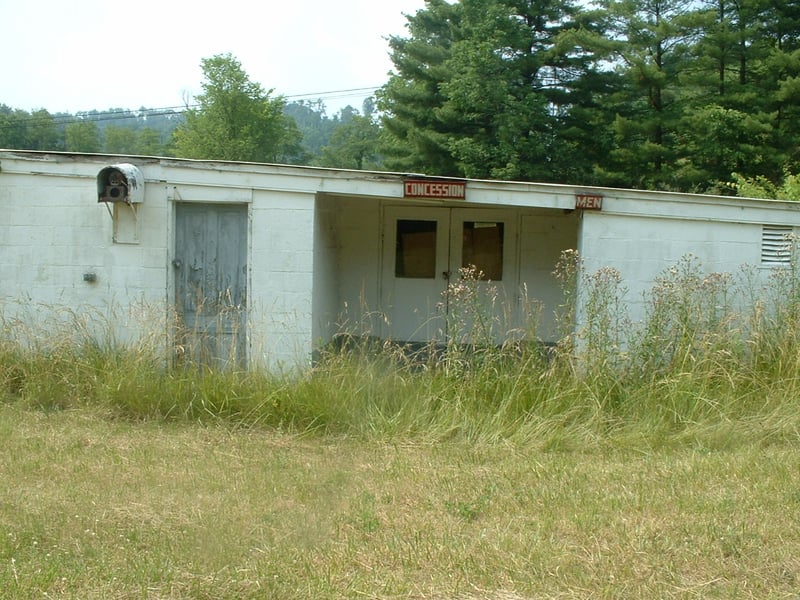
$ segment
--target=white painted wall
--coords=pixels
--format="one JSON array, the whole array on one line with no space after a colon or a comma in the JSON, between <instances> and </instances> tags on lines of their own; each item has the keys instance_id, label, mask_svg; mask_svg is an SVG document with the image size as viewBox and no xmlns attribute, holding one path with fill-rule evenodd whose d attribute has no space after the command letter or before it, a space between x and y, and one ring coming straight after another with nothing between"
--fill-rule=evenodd
<instances>
[{"instance_id":1,"label":"white painted wall","mask_svg":"<svg viewBox=\"0 0 800 600\"><path fill-rule=\"evenodd\" d=\"M251 281L249 294L250 306L249 332L251 340L250 349L252 363L272 369L292 369L309 365L314 331L312 318L314 271L315 194L284 191L256 190L253 195L250 263Z\"/></svg>"},{"instance_id":2,"label":"white painted wall","mask_svg":"<svg viewBox=\"0 0 800 600\"><path fill-rule=\"evenodd\" d=\"M315 302L319 308L315 313L319 334L314 341L325 343L337 334L376 335L379 331L379 281L381 249L381 201L371 198L322 196L317 202L318 218L317 252L315 280Z\"/></svg>"},{"instance_id":3,"label":"white painted wall","mask_svg":"<svg viewBox=\"0 0 800 600\"><path fill-rule=\"evenodd\" d=\"M327 331L329 336L342 331L360 335L379 335L381 331L380 275L383 271L382 229L383 223L381 203L371 198L328 198L317 203L321 222L317 243L324 242L328 256L319 258L318 264L332 270L332 281L328 281L328 275L317 273L317 281L325 280L327 301L317 300L328 308L326 313L315 312L323 328L325 322L334 324ZM579 220L577 213L567 213L559 209L523 210L511 207L501 208L508 225L508 235L516 237L507 246L518 254L509 263L520 267L507 274L510 297L503 296L503 301L524 303L523 291L527 292L529 300L542 303L538 332L529 332L551 342L553 331L553 310L561 301L560 292L552 273L562 250L576 248ZM532 324L520 317L515 326L523 328ZM426 206L416 206L420 219L426 216ZM520 307L506 307L515 310Z\"/></svg>"},{"instance_id":4,"label":"white painted wall","mask_svg":"<svg viewBox=\"0 0 800 600\"><path fill-rule=\"evenodd\" d=\"M528 210L521 215L519 244L520 248L520 285L523 305L528 304L527 312L536 320L528 326L532 329L536 325L536 336L543 341L551 342L557 341L558 333L556 329L555 311L564 302L560 286L553 273L563 251L577 248L579 221L579 214L575 212L566 212L559 210L546 210L532 211Z\"/></svg>"},{"instance_id":5,"label":"white painted wall","mask_svg":"<svg viewBox=\"0 0 800 600\"><path fill-rule=\"evenodd\" d=\"M735 279L740 278L743 268L751 270L761 277L767 277L772 269L760 266L762 223L755 219L762 218L766 224L782 219L791 222L791 215L773 211L748 215L748 221L724 220L725 214L718 220L692 218L691 210L686 210L686 217L679 219L658 216L604 213L588 213L584 215L580 250L586 274L591 275L602 267L611 266L621 273L626 291L625 302L629 305L631 319L639 322L646 316L646 303L657 278L687 257L691 257L704 273L728 273Z\"/></svg>"},{"instance_id":6,"label":"white painted wall","mask_svg":"<svg viewBox=\"0 0 800 600\"><path fill-rule=\"evenodd\" d=\"M249 354L252 364L275 369L305 367L318 340L331 335L333 328L322 329L344 306L356 308L362 301L377 307L380 199L362 196L395 195L402 189L398 178L265 165L0 151L0 245L0 307L6 320L29 314L32 319L41 319L43 310L68 311L102 316L90 319L100 327L114 327L109 333L124 341L154 330L166 347L175 294L173 266L175 202L233 203L249 205L250 225L248 253ZM144 202L133 209L122 205L111 207L96 201L96 174L107 165L125 161L137 163L145 177ZM317 216L317 195L321 190L326 210ZM342 190L351 190L362 198L342 196ZM94 282L84 281L84 273L94 274Z\"/></svg>"},{"instance_id":7,"label":"white painted wall","mask_svg":"<svg viewBox=\"0 0 800 600\"><path fill-rule=\"evenodd\" d=\"M26 315L38 318L49 309L99 315L98 327L113 322L122 341L154 330L165 342L174 291L172 264L175 201L246 203L250 208L249 255L250 358L255 365L292 368L307 365L314 347L334 335L338 323L365 334L379 332L383 204L402 202L402 176L268 165L0 151L0 309L7 320ZM642 314L644 296L660 273L691 252L708 271L734 271L744 264L759 265L762 224L785 224L800 228L800 204L604 189L603 212L569 212L578 188L507 182L469 181L465 206L492 207L518 218L517 272L529 296L544 302L539 338L548 339L553 331L552 310L562 301L552 272L562 250L578 247L588 273L609 265L620 270L635 317ZM97 204L95 178L100 169L115 162L135 162L145 175L145 197L134 218L128 206L116 206L117 228L105 204ZM84 273L94 273L95 282L84 281Z\"/></svg>"},{"instance_id":8,"label":"white painted wall","mask_svg":"<svg viewBox=\"0 0 800 600\"><path fill-rule=\"evenodd\" d=\"M0 182L0 247L0 278L1 282L0 304L5 318L24 317L31 312L67 315L70 310L81 319L89 320L98 330L114 324L116 337L125 341L147 328L149 333L162 334L165 324L166 212L163 189L156 184L146 186L149 202L147 209L138 213L139 244L117 244L112 241L113 229L112 218L105 205L97 202L95 179L97 166L92 164L71 164L54 174L36 164L40 171L32 173L29 164L21 165L4 159ZM84 274L94 274L95 281L84 281Z\"/></svg>"},{"instance_id":9,"label":"white painted wall","mask_svg":"<svg viewBox=\"0 0 800 600\"><path fill-rule=\"evenodd\" d=\"M336 227L336 212L333 205L318 196L316 200L315 210L314 235L314 263L312 309L313 318L312 327L312 338L315 349L329 342L334 333L338 302L337 285L337 260L338 234Z\"/></svg>"}]
</instances>

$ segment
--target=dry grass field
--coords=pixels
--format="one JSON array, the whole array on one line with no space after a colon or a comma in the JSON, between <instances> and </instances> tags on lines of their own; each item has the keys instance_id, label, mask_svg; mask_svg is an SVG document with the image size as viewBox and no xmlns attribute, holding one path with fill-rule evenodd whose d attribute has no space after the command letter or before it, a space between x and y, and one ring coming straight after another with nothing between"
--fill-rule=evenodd
<instances>
[{"instance_id":1,"label":"dry grass field","mask_svg":"<svg viewBox=\"0 0 800 600\"><path fill-rule=\"evenodd\" d=\"M588 451L536 450L507 443L483 444L464 441L366 440L340 435L294 435L265 429L179 423L119 421L86 409L49 412L2 405L0 413L0 598L304 598L515 599L537 598L796 598L800 587L800 455L793 444L744 443L721 451L683 445L675 447L596 447Z\"/></svg>"},{"instance_id":2,"label":"dry grass field","mask_svg":"<svg viewBox=\"0 0 800 600\"><path fill-rule=\"evenodd\" d=\"M732 290L727 274L705 274L689 259L665 273L653 289L644 323L627 322L621 280L611 269L581 276L576 262L565 274L564 337L556 348L490 343L493 324L480 318L486 302L467 281L460 284L463 325L485 324L482 344L474 327L467 331L470 344L454 343L432 361L411 360L388 345L333 349L307 370L284 374L221 371L190 364L165 365L163 352L170 335L158 326L132 346L121 344L95 311L32 306L28 316L0 311L0 599L363 599L474 600L663 598L800 599L800 268L771 273L768 288ZM584 326L573 333L576 276L584 277Z\"/></svg>"}]
</instances>

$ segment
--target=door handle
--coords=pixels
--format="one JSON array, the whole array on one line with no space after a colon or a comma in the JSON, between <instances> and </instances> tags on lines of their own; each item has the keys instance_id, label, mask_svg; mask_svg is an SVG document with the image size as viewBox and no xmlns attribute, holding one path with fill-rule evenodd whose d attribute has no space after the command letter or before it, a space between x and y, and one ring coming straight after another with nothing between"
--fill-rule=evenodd
<instances>
[{"instance_id":1,"label":"door handle","mask_svg":"<svg viewBox=\"0 0 800 600\"><path fill-rule=\"evenodd\" d=\"M449 281L451 273L451 271L447 270L445 271L443 271L442 274L443 279L447 280Z\"/></svg>"}]
</instances>

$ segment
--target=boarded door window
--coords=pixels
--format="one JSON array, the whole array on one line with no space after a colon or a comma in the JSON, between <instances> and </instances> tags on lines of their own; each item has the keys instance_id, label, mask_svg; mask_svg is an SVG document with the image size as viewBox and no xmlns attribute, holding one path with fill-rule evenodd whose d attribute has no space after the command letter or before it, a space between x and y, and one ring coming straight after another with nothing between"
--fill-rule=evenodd
<instances>
[{"instance_id":1,"label":"boarded door window","mask_svg":"<svg viewBox=\"0 0 800 600\"><path fill-rule=\"evenodd\" d=\"M482 273L481 279L495 281L502 281L503 271L504 224L500 222L480 222L470 221L463 224L462 267L475 266L478 272Z\"/></svg>"},{"instance_id":2,"label":"boarded door window","mask_svg":"<svg viewBox=\"0 0 800 600\"><path fill-rule=\"evenodd\" d=\"M401 219L397 221L396 238L395 276L399 278L417 278L430 279L435 278L436 268L436 258L437 222L425 220L405 220Z\"/></svg>"}]
</instances>

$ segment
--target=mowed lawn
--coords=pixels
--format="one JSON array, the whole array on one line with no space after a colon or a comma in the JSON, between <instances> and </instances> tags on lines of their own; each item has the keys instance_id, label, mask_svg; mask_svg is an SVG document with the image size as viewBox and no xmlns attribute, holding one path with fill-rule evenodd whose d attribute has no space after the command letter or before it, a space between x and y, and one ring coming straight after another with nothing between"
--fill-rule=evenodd
<instances>
[{"instance_id":1,"label":"mowed lawn","mask_svg":"<svg viewBox=\"0 0 800 600\"><path fill-rule=\"evenodd\" d=\"M800 592L800 451L790 444L743 444L715 452L688 444L659 447L653 444L599 445L587 451L531 450L510 444L363 439L317 434L297 436L266 429L237 429L231 426L107 419L88 409L49 412L0 404L0 598L491 598L796 598Z\"/></svg>"}]
</instances>

